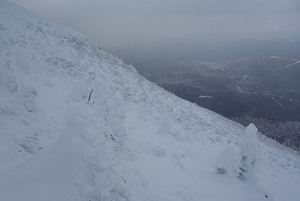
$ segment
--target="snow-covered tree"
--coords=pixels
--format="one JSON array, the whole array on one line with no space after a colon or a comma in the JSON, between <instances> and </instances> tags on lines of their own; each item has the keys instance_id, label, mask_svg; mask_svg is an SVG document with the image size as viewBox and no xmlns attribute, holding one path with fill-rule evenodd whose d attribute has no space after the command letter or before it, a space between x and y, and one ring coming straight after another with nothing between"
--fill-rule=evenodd
<instances>
[{"instance_id":1,"label":"snow-covered tree","mask_svg":"<svg viewBox=\"0 0 300 201\"><path fill-rule=\"evenodd\" d=\"M223 150L220 154L216 164L216 170L217 174L226 174L235 177L237 177L242 180L251 180L254 168L257 162L257 152L258 146L257 133L257 129L254 124L250 124L245 130L241 138L238 146L230 145Z\"/></svg>"},{"instance_id":2,"label":"snow-covered tree","mask_svg":"<svg viewBox=\"0 0 300 201\"><path fill-rule=\"evenodd\" d=\"M244 135L242 136L240 141L241 157L241 164L240 168L239 177L242 180L247 180L251 179L253 174L253 170L257 162L257 152L258 146L257 133L257 129L254 124L250 124L248 125L250 126L246 127Z\"/></svg>"}]
</instances>

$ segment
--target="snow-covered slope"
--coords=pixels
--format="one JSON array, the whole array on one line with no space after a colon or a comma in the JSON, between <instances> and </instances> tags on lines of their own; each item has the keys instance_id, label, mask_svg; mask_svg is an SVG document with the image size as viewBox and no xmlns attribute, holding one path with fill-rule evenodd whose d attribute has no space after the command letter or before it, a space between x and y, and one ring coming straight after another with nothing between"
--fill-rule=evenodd
<instances>
[{"instance_id":1,"label":"snow-covered slope","mask_svg":"<svg viewBox=\"0 0 300 201\"><path fill-rule=\"evenodd\" d=\"M47 22L9 2L0 0L0 201L181 201L221 201L284 200L295 201L300 199L300 165L299 156L261 136L255 143L256 131L251 125L244 133L244 128L218 115L179 98L165 91L136 73L133 67L125 64L117 58L100 50L97 46L79 34L65 28ZM251 151L249 156L255 163L251 169L247 169L244 155ZM258 145L255 155L251 147ZM248 139L253 143L247 144Z\"/></svg>"}]
</instances>

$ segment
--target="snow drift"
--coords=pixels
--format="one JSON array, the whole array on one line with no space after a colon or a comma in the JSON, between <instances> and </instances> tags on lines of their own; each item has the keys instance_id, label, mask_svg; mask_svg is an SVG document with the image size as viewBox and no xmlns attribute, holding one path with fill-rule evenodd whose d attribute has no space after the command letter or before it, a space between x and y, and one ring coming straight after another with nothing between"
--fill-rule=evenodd
<instances>
[{"instance_id":1,"label":"snow drift","mask_svg":"<svg viewBox=\"0 0 300 201\"><path fill-rule=\"evenodd\" d=\"M204 200L221 201L284 200L295 201L299 199L300 171L300 162L297 154L257 134L253 125L246 129L241 126L214 113L183 100L165 91L138 74L132 66L124 64L121 60L103 51L83 36L66 28L48 22L9 2L0 0L0 201L130 201L183 201Z\"/></svg>"}]
</instances>

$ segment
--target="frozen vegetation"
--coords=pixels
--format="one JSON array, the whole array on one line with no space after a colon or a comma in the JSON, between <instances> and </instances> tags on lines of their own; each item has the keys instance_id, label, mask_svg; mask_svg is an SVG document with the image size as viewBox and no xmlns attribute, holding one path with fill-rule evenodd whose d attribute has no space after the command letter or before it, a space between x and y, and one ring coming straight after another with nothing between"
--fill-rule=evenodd
<instances>
[{"instance_id":1,"label":"frozen vegetation","mask_svg":"<svg viewBox=\"0 0 300 201\"><path fill-rule=\"evenodd\" d=\"M255 200L294 201L299 200L300 170L300 160L297 154L258 134L254 125L245 128L221 116L179 98L148 81L137 73L133 67L125 64L119 59L102 51L93 43L79 34L57 25L45 21L6 1L0 0L0 201L199 201L251 201Z\"/></svg>"}]
</instances>

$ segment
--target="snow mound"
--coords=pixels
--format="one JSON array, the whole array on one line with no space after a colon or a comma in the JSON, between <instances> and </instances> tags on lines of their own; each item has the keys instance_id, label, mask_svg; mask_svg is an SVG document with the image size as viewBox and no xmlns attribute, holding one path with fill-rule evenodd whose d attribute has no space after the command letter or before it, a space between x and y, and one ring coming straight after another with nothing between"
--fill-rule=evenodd
<instances>
[{"instance_id":1,"label":"snow mound","mask_svg":"<svg viewBox=\"0 0 300 201\"><path fill-rule=\"evenodd\" d=\"M83 36L66 28L50 23L7 1L0 0L0 201L143 201L168 201L219 200L242 201L263 200L299 200L300 170L299 156L275 143L256 134L254 127L250 126L245 132L243 127L214 113L183 100L165 91L138 74L133 67L125 64L119 59L103 51ZM255 165L251 171L251 182L246 182L235 173L242 164L241 157L244 152L251 160L255 157ZM215 167L224 163L230 169L231 174L218 174ZM253 153L253 143L258 146Z\"/></svg>"}]
</instances>

